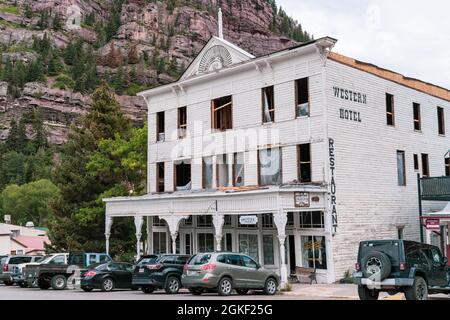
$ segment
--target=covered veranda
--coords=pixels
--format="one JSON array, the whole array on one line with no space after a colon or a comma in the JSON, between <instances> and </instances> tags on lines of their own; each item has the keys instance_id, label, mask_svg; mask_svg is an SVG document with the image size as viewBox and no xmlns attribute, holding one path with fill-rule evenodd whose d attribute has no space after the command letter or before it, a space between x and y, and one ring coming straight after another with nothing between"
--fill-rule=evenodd
<instances>
[{"instance_id":1,"label":"covered veranda","mask_svg":"<svg viewBox=\"0 0 450 320\"><path fill-rule=\"evenodd\" d=\"M327 190L325 186L317 185L299 186L287 186L259 188L254 190L238 191L234 190L209 192L205 191L195 191L158 194L151 194L139 197L123 197L104 199L106 204L105 229L106 247L108 252L112 225L115 218L126 217L133 217L136 229L136 254L139 259L141 252L141 245L142 231L145 219L156 217L166 222L169 235L171 239L171 253L177 253L177 239L179 235L181 222L191 217L209 215L212 219L212 223L214 231L215 251L223 251L222 244L225 216L272 215L279 247L279 270L282 287L288 280L288 272L286 260L286 254L280 254L286 252L286 227L288 220L288 212L293 212L316 210L327 212ZM151 224L147 222L147 233L151 232ZM332 221L324 223L329 225Z\"/></svg>"}]
</instances>

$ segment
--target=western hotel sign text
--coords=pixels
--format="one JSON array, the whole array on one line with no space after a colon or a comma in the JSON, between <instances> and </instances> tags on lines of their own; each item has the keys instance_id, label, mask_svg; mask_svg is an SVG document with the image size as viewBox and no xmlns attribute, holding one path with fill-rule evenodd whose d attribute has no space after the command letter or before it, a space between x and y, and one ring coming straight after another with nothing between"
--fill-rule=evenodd
<instances>
[{"instance_id":1,"label":"western hotel sign text","mask_svg":"<svg viewBox=\"0 0 450 320\"><path fill-rule=\"evenodd\" d=\"M337 87L333 87L334 95L337 98L357 103L367 105L367 95L360 92L356 92L351 90L346 89ZM340 108L340 118L346 120L357 122L362 122L361 115L359 111L351 110L343 108Z\"/></svg>"}]
</instances>

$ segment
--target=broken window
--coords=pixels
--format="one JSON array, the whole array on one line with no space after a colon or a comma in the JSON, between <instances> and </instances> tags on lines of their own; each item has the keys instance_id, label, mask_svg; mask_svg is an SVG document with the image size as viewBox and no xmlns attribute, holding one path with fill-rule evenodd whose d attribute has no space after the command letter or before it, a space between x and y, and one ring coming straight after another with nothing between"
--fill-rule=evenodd
<instances>
[{"instance_id":1,"label":"broken window","mask_svg":"<svg viewBox=\"0 0 450 320\"><path fill-rule=\"evenodd\" d=\"M182 107L178 109L178 138L181 139L185 138L186 137L187 129L187 107Z\"/></svg>"},{"instance_id":2,"label":"broken window","mask_svg":"<svg viewBox=\"0 0 450 320\"><path fill-rule=\"evenodd\" d=\"M270 86L262 89L262 96L263 116L262 114L263 119L263 123L267 123L274 122L275 120L275 112L274 91L274 86Z\"/></svg>"},{"instance_id":3,"label":"broken window","mask_svg":"<svg viewBox=\"0 0 450 320\"><path fill-rule=\"evenodd\" d=\"M273 148L271 149L260 150L258 154L259 170L259 182L261 186L278 185L282 183L281 166L281 148Z\"/></svg>"},{"instance_id":4,"label":"broken window","mask_svg":"<svg viewBox=\"0 0 450 320\"><path fill-rule=\"evenodd\" d=\"M158 122L156 123L157 129L157 141L160 142L164 141L165 139L165 113L163 112L158 112L156 121Z\"/></svg>"},{"instance_id":5,"label":"broken window","mask_svg":"<svg viewBox=\"0 0 450 320\"><path fill-rule=\"evenodd\" d=\"M414 169L415 171L419 171L419 158L417 154L414 154L413 159L414 157Z\"/></svg>"},{"instance_id":6,"label":"broken window","mask_svg":"<svg viewBox=\"0 0 450 320\"><path fill-rule=\"evenodd\" d=\"M157 163L156 168L157 166L157 192L160 193L165 191L165 165L162 161L161 163Z\"/></svg>"},{"instance_id":7,"label":"broken window","mask_svg":"<svg viewBox=\"0 0 450 320\"><path fill-rule=\"evenodd\" d=\"M444 109L441 107L437 107L438 125L438 131L439 135L445 135L445 126Z\"/></svg>"},{"instance_id":8,"label":"broken window","mask_svg":"<svg viewBox=\"0 0 450 320\"><path fill-rule=\"evenodd\" d=\"M236 153L234 154L233 173L233 185L236 187L240 187L245 185L244 178L244 170L245 154L243 153Z\"/></svg>"},{"instance_id":9,"label":"broken window","mask_svg":"<svg viewBox=\"0 0 450 320\"><path fill-rule=\"evenodd\" d=\"M296 117L303 117L308 116L310 115L309 100L309 83L308 78L304 78L302 79L296 80Z\"/></svg>"},{"instance_id":10,"label":"broken window","mask_svg":"<svg viewBox=\"0 0 450 320\"><path fill-rule=\"evenodd\" d=\"M213 100L212 105L212 128L221 131L232 129L232 96L227 96Z\"/></svg>"},{"instance_id":11,"label":"broken window","mask_svg":"<svg viewBox=\"0 0 450 320\"><path fill-rule=\"evenodd\" d=\"M405 157L405 152L403 151L397 151L397 167L398 181L398 185L401 186L406 186L406 176Z\"/></svg>"},{"instance_id":12,"label":"broken window","mask_svg":"<svg viewBox=\"0 0 450 320\"><path fill-rule=\"evenodd\" d=\"M421 155L422 161L422 176L425 177L429 177L430 173L429 172L429 159L428 154L423 154Z\"/></svg>"},{"instance_id":13,"label":"broken window","mask_svg":"<svg viewBox=\"0 0 450 320\"><path fill-rule=\"evenodd\" d=\"M416 103L413 103L413 107L414 123L414 130L417 131L421 131L421 117L420 104Z\"/></svg>"},{"instance_id":14,"label":"broken window","mask_svg":"<svg viewBox=\"0 0 450 320\"><path fill-rule=\"evenodd\" d=\"M386 93L386 117L387 125L392 126L396 125L395 124L394 104L394 96L391 94Z\"/></svg>"},{"instance_id":15,"label":"broken window","mask_svg":"<svg viewBox=\"0 0 450 320\"><path fill-rule=\"evenodd\" d=\"M298 179L300 183L308 183L312 181L311 166L311 159L310 144L303 144L298 146Z\"/></svg>"},{"instance_id":16,"label":"broken window","mask_svg":"<svg viewBox=\"0 0 450 320\"><path fill-rule=\"evenodd\" d=\"M219 188L222 187L228 187L229 185L229 180L228 167L227 156L228 155L225 154L217 156L217 185Z\"/></svg>"},{"instance_id":17,"label":"broken window","mask_svg":"<svg viewBox=\"0 0 450 320\"><path fill-rule=\"evenodd\" d=\"M175 165L175 177L176 191L181 191L190 190L191 188L191 165L189 161L178 161L180 162L175 162L174 167Z\"/></svg>"},{"instance_id":18,"label":"broken window","mask_svg":"<svg viewBox=\"0 0 450 320\"><path fill-rule=\"evenodd\" d=\"M204 157L202 166L203 168L203 174L202 179L203 189L209 190L213 188L213 158L211 157Z\"/></svg>"}]
</instances>

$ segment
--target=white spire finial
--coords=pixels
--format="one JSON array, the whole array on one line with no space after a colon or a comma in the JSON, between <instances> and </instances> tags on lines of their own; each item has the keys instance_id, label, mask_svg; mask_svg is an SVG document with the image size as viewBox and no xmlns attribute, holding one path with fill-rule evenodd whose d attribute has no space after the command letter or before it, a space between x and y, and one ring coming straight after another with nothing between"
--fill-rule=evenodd
<instances>
[{"instance_id":1,"label":"white spire finial","mask_svg":"<svg viewBox=\"0 0 450 320\"><path fill-rule=\"evenodd\" d=\"M218 34L219 38L223 39L223 23L222 12L221 8L219 8L218 17Z\"/></svg>"}]
</instances>

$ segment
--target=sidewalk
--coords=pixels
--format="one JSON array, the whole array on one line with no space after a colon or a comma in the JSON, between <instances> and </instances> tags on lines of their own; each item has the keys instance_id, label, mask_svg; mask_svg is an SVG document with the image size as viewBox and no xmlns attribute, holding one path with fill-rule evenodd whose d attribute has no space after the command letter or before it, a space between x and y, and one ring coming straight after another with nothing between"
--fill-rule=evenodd
<instances>
[{"instance_id":1,"label":"sidewalk","mask_svg":"<svg viewBox=\"0 0 450 320\"><path fill-rule=\"evenodd\" d=\"M282 292L283 295L293 296L297 296L298 298L312 300L359 300L357 289L357 286L352 284L315 284L311 285L305 284L292 284L292 291L288 292ZM385 293L380 293L380 300L403 300L405 299L403 294L399 294L394 296L390 296Z\"/></svg>"}]
</instances>

